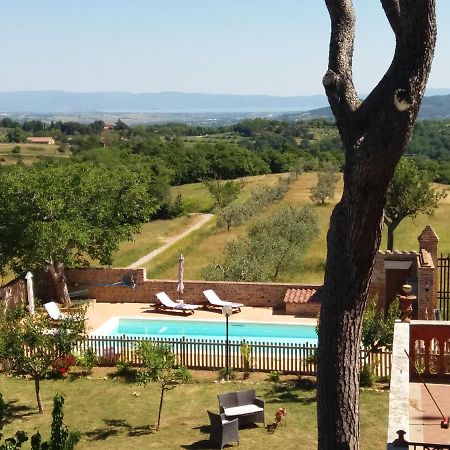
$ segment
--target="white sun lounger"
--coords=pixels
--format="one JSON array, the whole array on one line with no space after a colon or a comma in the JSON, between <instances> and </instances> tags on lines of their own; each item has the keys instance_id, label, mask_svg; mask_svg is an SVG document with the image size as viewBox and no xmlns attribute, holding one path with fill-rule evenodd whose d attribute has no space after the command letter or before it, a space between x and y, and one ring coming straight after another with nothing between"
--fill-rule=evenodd
<instances>
[{"instance_id":1,"label":"white sun lounger","mask_svg":"<svg viewBox=\"0 0 450 450\"><path fill-rule=\"evenodd\" d=\"M163 309L177 311L181 311L186 314L193 314L195 309L199 308L201 305L196 305L180 303L175 302L164 292L160 292L155 294L157 298L158 302L155 306L158 309Z\"/></svg>"},{"instance_id":2,"label":"white sun lounger","mask_svg":"<svg viewBox=\"0 0 450 450\"><path fill-rule=\"evenodd\" d=\"M203 291L203 293L207 299L208 300L208 304L206 304L206 307L211 307L220 308L224 306L230 306L233 310L240 311L241 309L244 305L240 303L238 303L226 301L221 300L215 292L211 289Z\"/></svg>"},{"instance_id":3,"label":"white sun lounger","mask_svg":"<svg viewBox=\"0 0 450 450\"><path fill-rule=\"evenodd\" d=\"M57 303L53 302L49 302L44 304L44 306L47 312L51 319L56 320L62 320L67 318L68 317L65 313L60 311Z\"/></svg>"}]
</instances>

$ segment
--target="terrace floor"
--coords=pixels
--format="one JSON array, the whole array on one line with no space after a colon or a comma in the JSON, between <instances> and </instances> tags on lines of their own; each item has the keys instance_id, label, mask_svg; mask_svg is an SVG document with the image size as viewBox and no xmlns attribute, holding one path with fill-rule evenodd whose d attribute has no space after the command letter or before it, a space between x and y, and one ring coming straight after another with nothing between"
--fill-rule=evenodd
<instances>
[{"instance_id":1,"label":"terrace floor","mask_svg":"<svg viewBox=\"0 0 450 450\"><path fill-rule=\"evenodd\" d=\"M93 302L89 306L86 316L88 321L87 325L88 332L92 332L113 317L161 318L179 318L185 320L224 320L219 308L213 311L200 309L196 310L194 314L186 316L179 312L163 311L155 311L154 306L150 304L140 303L97 303ZM316 318L300 318L293 315L285 314L283 310L277 310L267 307L243 307L240 313L235 313L228 319L231 321L253 321L279 323L291 323L307 325L316 325Z\"/></svg>"},{"instance_id":2,"label":"terrace floor","mask_svg":"<svg viewBox=\"0 0 450 450\"><path fill-rule=\"evenodd\" d=\"M440 444L446 444L450 443L450 429L442 429L440 425L442 418L436 406L422 383L415 382L410 384L409 408L410 418L409 436L408 440L415 442L420 442ZM450 415L450 385L444 384L426 383L429 389L446 418Z\"/></svg>"}]
</instances>

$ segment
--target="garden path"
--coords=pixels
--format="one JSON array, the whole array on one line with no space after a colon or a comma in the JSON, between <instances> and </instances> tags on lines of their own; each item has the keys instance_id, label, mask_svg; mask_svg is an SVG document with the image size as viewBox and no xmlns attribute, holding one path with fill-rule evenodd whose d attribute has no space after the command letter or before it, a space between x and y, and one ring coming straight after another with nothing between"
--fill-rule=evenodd
<instances>
[{"instance_id":1,"label":"garden path","mask_svg":"<svg viewBox=\"0 0 450 450\"><path fill-rule=\"evenodd\" d=\"M146 263L169 248L171 246L191 233L196 230L200 228L204 225L215 216L212 214L198 214L199 218L193 225L188 228L178 235L170 238L165 244L158 248L152 251L138 260L134 262L127 267L129 269L133 269L141 267Z\"/></svg>"}]
</instances>

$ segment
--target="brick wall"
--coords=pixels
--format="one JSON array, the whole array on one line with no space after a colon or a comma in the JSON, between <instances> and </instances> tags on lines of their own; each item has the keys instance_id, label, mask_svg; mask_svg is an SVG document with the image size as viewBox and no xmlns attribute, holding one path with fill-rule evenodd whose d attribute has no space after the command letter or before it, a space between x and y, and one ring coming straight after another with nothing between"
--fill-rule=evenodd
<instances>
[{"instance_id":1,"label":"brick wall","mask_svg":"<svg viewBox=\"0 0 450 450\"><path fill-rule=\"evenodd\" d=\"M396 270L391 268L398 264L400 268L403 264L411 262L411 266L408 270L408 276L413 277L417 277L417 266L416 262L418 253L416 252L385 251L387 252L378 251L376 257L371 282L369 288L369 295L378 295L379 307L385 309L392 300L392 298L387 298L387 295L392 296L392 292L396 289L392 287L387 286L387 270ZM402 270L402 274L406 276L406 270Z\"/></svg>"},{"instance_id":2,"label":"brick wall","mask_svg":"<svg viewBox=\"0 0 450 450\"><path fill-rule=\"evenodd\" d=\"M283 301L287 288L317 288L317 286L289 283L255 283L233 282L199 281L184 280L184 292L181 297L177 292L177 280L146 280L146 269L87 268L89 269L66 269L66 276L68 281L69 291L75 291L87 288L90 297L95 299L99 302L109 302L154 303L156 292L165 291L173 300L181 298L187 303L194 304L202 304L207 302L202 292L207 289L213 289L221 299L242 303L248 306L266 306L282 309L286 308ZM40 282L40 298L48 298L52 294L50 290L45 291L45 287L48 283ZM123 279L128 280L132 274L136 285L134 290L129 286L121 285Z\"/></svg>"},{"instance_id":3,"label":"brick wall","mask_svg":"<svg viewBox=\"0 0 450 450\"><path fill-rule=\"evenodd\" d=\"M8 307L9 308L13 307L17 307L26 305L27 301L27 287L26 280L22 278L16 278L0 288L0 304L2 308Z\"/></svg>"}]
</instances>

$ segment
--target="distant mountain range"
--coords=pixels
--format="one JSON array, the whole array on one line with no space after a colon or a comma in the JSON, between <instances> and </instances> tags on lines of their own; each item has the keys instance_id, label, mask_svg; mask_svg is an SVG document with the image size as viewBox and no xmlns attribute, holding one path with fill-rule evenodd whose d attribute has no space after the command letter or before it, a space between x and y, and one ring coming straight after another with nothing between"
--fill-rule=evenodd
<instances>
[{"instance_id":1,"label":"distant mountain range","mask_svg":"<svg viewBox=\"0 0 450 450\"><path fill-rule=\"evenodd\" d=\"M56 114L73 115L80 114L101 117L109 113L138 113L188 115L227 113L239 120L244 112L246 116L260 113L266 116L270 113L277 117L288 120L328 117L332 117L326 96L322 95L285 97L261 95L238 95L165 92L155 93L103 92L80 93L61 91L18 91L14 92L0 92L0 114L23 115L27 117L34 115ZM450 89L428 89L418 117L425 119L450 118Z\"/></svg>"},{"instance_id":2,"label":"distant mountain range","mask_svg":"<svg viewBox=\"0 0 450 450\"><path fill-rule=\"evenodd\" d=\"M321 107L327 105L327 99L324 95L307 96L283 97L260 95L238 95L165 92L157 93L98 92L88 93L80 93L60 91L19 91L15 92L0 92L0 113L57 113L116 112L148 112L171 113L224 112L259 112L303 111Z\"/></svg>"},{"instance_id":3,"label":"distant mountain range","mask_svg":"<svg viewBox=\"0 0 450 450\"><path fill-rule=\"evenodd\" d=\"M450 95L434 95L424 97L419 113L418 118L424 120L441 119L450 118ZM298 120L307 120L315 118L332 118L333 116L330 107L324 107L303 112L295 113L285 113L280 115L278 119L291 121Z\"/></svg>"}]
</instances>

